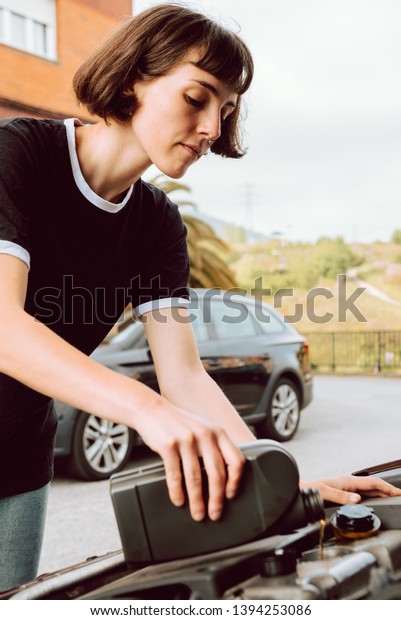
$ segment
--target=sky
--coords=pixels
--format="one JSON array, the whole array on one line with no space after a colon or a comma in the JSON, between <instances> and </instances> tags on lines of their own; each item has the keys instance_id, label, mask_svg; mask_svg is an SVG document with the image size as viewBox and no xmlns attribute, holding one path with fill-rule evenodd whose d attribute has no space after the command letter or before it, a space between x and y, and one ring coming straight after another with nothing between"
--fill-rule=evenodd
<instances>
[{"instance_id":1,"label":"sky","mask_svg":"<svg viewBox=\"0 0 401 620\"><path fill-rule=\"evenodd\" d=\"M191 197L201 213L226 220L269 236L277 234L290 241L314 241L323 236L339 236L348 242L389 241L394 230L401 227L401 4L398 0L215 0L186 1L186 5L206 14L239 33L251 49L255 63L255 79L245 101L244 141L249 151L241 160L232 160L209 154L189 169L182 181L191 187ZM134 0L134 13L161 2L153 0ZM154 169L148 173L148 178L156 173Z\"/></svg>"}]
</instances>

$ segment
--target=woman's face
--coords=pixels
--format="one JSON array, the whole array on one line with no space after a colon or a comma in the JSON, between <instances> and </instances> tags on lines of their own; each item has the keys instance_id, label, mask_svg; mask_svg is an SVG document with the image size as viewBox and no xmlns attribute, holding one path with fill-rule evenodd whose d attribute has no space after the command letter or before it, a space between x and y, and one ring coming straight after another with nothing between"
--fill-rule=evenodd
<instances>
[{"instance_id":1,"label":"woman's face","mask_svg":"<svg viewBox=\"0 0 401 620\"><path fill-rule=\"evenodd\" d=\"M130 122L135 141L151 164L155 164L160 171L173 178L180 178L191 164L195 163L210 147L208 140L216 140L220 135L222 122L236 108L238 96L226 87L221 81L193 64L198 58L198 53L194 50L179 64L170 70L166 75L145 81L135 83L135 93L138 99L138 106Z\"/></svg>"}]
</instances>

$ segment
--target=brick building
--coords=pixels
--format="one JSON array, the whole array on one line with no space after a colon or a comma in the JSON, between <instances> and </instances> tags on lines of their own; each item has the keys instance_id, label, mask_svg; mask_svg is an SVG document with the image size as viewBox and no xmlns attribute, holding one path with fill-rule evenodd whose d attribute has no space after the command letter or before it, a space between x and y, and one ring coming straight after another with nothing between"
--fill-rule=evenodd
<instances>
[{"instance_id":1,"label":"brick building","mask_svg":"<svg viewBox=\"0 0 401 620\"><path fill-rule=\"evenodd\" d=\"M120 21L132 14L132 0L0 0L0 117L21 116L60 118L75 116L83 117L83 110L76 104L71 85L73 75L80 64L102 40L108 36Z\"/></svg>"}]
</instances>

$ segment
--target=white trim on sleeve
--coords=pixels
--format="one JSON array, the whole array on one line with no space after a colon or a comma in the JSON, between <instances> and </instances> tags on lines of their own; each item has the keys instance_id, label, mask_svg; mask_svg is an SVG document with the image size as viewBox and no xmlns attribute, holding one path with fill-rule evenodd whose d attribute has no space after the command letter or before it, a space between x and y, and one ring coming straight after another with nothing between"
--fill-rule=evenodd
<instances>
[{"instance_id":1,"label":"white trim on sleeve","mask_svg":"<svg viewBox=\"0 0 401 620\"><path fill-rule=\"evenodd\" d=\"M173 298L166 298L155 300L141 304L135 308L135 312L138 318L147 312L158 310L163 308L176 307L188 308L190 304L190 300L186 298L180 297Z\"/></svg>"},{"instance_id":2,"label":"white trim on sleeve","mask_svg":"<svg viewBox=\"0 0 401 620\"><path fill-rule=\"evenodd\" d=\"M13 242L5 240L0 240L0 254L5 254L13 256L23 261L27 266L30 270L30 255L28 251L21 246Z\"/></svg>"}]
</instances>

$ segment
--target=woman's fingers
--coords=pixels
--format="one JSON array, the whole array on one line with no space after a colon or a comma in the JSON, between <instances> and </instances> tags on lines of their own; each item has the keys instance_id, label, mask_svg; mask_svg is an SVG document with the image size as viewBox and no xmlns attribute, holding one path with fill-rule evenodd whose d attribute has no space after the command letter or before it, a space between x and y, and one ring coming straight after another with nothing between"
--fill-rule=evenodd
<instances>
[{"instance_id":1,"label":"woman's fingers","mask_svg":"<svg viewBox=\"0 0 401 620\"><path fill-rule=\"evenodd\" d=\"M355 492L351 492L337 488L328 484L322 483L317 483L316 485L320 493L323 500L328 501L339 504L355 504L361 502L361 496Z\"/></svg>"},{"instance_id":2,"label":"woman's fingers","mask_svg":"<svg viewBox=\"0 0 401 620\"><path fill-rule=\"evenodd\" d=\"M164 463L169 497L174 505L182 507L187 496L192 517L197 521L204 519L206 515L203 478L206 478L208 499L207 513L212 520L219 519L223 510L225 498L231 499L237 492L245 460L241 452L233 443L224 430L199 417L166 404L162 401L162 407L158 406L150 410L154 415L152 421L150 415L143 418L144 425L138 431L149 446L160 455ZM204 471L203 476L200 458L203 462Z\"/></svg>"},{"instance_id":3,"label":"woman's fingers","mask_svg":"<svg viewBox=\"0 0 401 620\"><path fill-rule=\"evenodd\" d=\"M346 476L344 485L347 490L355 491L369 497L384 497L401 496L401 490L391 484L380 478L367 476L360 477L358 476Z\"/></svg>"},{"instance_id":4,"label":"woman's fingers","mask_svg":"<svg viewBox=\"0 0 401 620\"><path fill-rule=\"evenodd\" d=\"M182 506L185 501L184 485L192 518L197 521L203 520L206 515L202 470L200 456L202 459L207 483L208 497L207 514L211 520L218 520L222 514L225 498L233 498L237 492L245 460L242 454L223 431L217 431L207 426L196 429L197 433L188 431L164 450L160 451L165 466L167 487L171 501L177 506Z\"/></svg>"},{"instance_id":5,"label":"woman's fingers","mask_svg":"<svg viewBox=\"0 0 401 620\"><path fill-rule=\"evenodd\" d=\"M202 457L208 488L208 501L207 512L210 520L219 520L223 511L225 498L233 498L237 492L245 460L239 449L233 444L224 431L203 427L197 435L189 453L182 452L184 474L192 516L197 520L201 520L205 515L204 499L202 495L202 479L198 456ZM194 450L197 445L197 452Z\"/></svg>"},{"instance_id":6,"label":"woman's fingers","mask_svg":"<svg viewBox=\"0 0 401 620\"><path fill-rule=\"evenodd\" d=\"M353 503L358 503L361 499L361 495L371 497L388 497L401 495L401 490L395 487L382 479L373 477L362 477L349 475L303 483L300 485L304 487L309 487L313 486L318 488L323 499L324 500L340 504Z\"/></svg>"},{"instance_id":7,"label":"woman's fingers","mask_svg":"<svg viewBox=\"0 0 401 620\"><path fill-rule=\"evenodd\" d=\"M194 520L199 521L203 520L206 512L202 486L202 472L198 454L197 439L193 433L189 433L180 446L180 455L182 462L182 466L185 482L185 486L187 494L191 515Z\"/></svg>"},{"instance_id":8,"label":"woman's fingers","mask_svg":"<svg viewBox=\"0 0 401 620\"><path fill-rule=\"evenodd\" d=\"M227 467L227 478L225 492L226 499L232 499L237 493L241 480L245 463L245 458L240 450L231 441L228 437L225 432L220 434L218 443L225 462Z\"/></svg>"},{"instance_id":9,"label":"woman's fingers","mask_svg":"<svg viewBox=\"0 0 401 620\"><path fill-rule=\"evenodd\" d=\"M159 453L162 458L166 474L166 482L170 499L173 504L178 507L182 506L185 501L185 496L183 488L183 478L181 466L181 462L178 451L173 444L168 450Z\"/></svg>"},{"instance_id":10,"label":"woman's fingers","mask_svg":"<svg viewBox=\"0 0 401 620\"><path fill-rule=\"evenodd\" d=\"M208 500L208 515L211 520L218 520L221 516L223 510L226 491L226 485L228 474L228 464L218 444L216 434L209 433L208 437L203 437L199 447L202 455L205 470L207 478L209 499Z\"/></svg>"}]
</instances>

